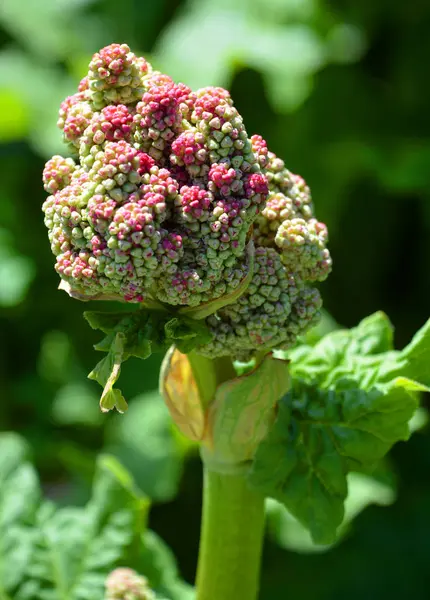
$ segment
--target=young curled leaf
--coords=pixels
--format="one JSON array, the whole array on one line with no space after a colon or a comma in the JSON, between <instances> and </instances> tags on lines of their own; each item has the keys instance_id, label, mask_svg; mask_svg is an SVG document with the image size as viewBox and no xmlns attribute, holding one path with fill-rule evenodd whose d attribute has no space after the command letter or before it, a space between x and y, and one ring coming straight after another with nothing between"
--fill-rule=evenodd
<instances>
[{"instance_id":1,"label":"young curled leaf","mask_svg":"<svg viewBox=\"0 0 430 600\"><path fill-rule=\"evenodd\" d=\"M165 351L173 342L182 353L188 353L195 347L210 341L211 335L206 325L191 318L170 312L143 308L137 311L121 312L86 311L83 315L92 328L103 331L109 336L98 344L96 349L106 351L110 346L113 334L121 332L126 336L125 345L125 354L145 359L150 356L153 351Z\"/></svg>"},{"instance_id":2,"label":"young curled leaf","mask_svg":"<svg viewBox=\"0 0 430 600\"><path fill-rule=\"evenodd\" d=\"M98 382L104 389L100 401L100 407L103 412L107 412L115 408L120 412L127 410L127 404L120 390L113 388L120 374L121 364L124 359L124 350L126 341L126 337L124 333L118 332L115 336L110 348L108 355L97 364L95 368L87 377Z\"/></svg>"},{"instance_id":3,"label":"young curled leaf","mask_svg":"<svg viewBox=\"0 0 430 600\"><path fill-rule=\"evenodd\" d=\"M208 343L212 337L206 325L203 323L193 319L182 316L175 316L166 322L164 329L167 341L175 344L179 351L185 354L189 353L198 345Z\"/></svg>"},{"instance_id":4,"label":"young curled leaf","mask_svg":"<svg viewBox=\"0 0 430 600\"><path fill-rule=\"evenodd\" d=\"M153 352L166 351L173 343L181 353L191 352L196 346L207 342L212 338L205 324L186 317L165 311L144 309L128 312L112 312L88 311L83 314L93 329L99 329L108 335L95 345L95 349L108 353L107 357L100 361L89 377L99 382L104 388L100 404L103 411L108 411L115 407L121 412L126 411L127 405L120 391L112 387L120 375L120 364L132 356L142 359L147 359Z\"/></svg>"}]
</instances>

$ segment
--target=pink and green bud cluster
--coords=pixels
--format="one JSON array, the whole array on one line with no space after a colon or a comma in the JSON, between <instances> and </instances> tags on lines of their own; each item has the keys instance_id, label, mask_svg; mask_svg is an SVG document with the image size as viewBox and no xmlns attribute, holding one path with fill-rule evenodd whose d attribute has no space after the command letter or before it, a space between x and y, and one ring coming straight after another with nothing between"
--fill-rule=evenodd
<instances>
[{"instance_id":1,"label":"pink and green bud cluster","mask_svg":"<svg viewBox=\"0 0 430 600\"><path fill-rule=\"evenodd\" d=\"M326 226L315 218L310 191L303 178L288 171L283 161L270 152L264 139L257 134L251 137L252 147L261 169L261 176L265 176L269 189L265 206L257 214L253 228L253 236L256 247L254 274L251 283L244 294L236 302L221 309L206 320L214 337L210 343L199 349L200 353L213 357L232 355L247 361L255 350L285 349L294 345L299 335L318 322L322 302L318 290L309 284L325 280L331 270L332 262L327 246L328 234Z\"/></svg>"},{"instance_id":2,"label":"pink and green bud cluster","mask_svg":"<svg viewBox=\"0 0 430 600\"><path fill-rule=\"evenodd\" d=\"M331 260L329 252L326 246L328 235L327 227L315 219L310 219L307 223L304 219L298 218L283 221L277 231L275 239L275 244L281 249L281 258L284 264L290 269L295 269L298 274L305 280L310 281L320 281L325 280L331 269Z\"/></svg>"},{"instance_id":3,"label":"pink and green bud cluster","mask_svg":"<svg viewBox=\"0 0 430 600\"><path fill-rule=\"evenodd\" d=\"M266 152L266 146L260 136L252 136L253 147L261 162L267 166L262 169L268 179L269 193L265 207L257 217L254 232L255 238L258 244L275 248L281 253L282 260L289 270L297 274L305 281L324 281L331 271L332 265L330 254L327 248L328 234L327 227L314 217L314 209L309 188L303 178L288 171L283 161L275 156L272 152Z\"/></svg>"},{"instance_id":4,"label":"pink and green bud cluster","mask_svg":"<svg viewBox=\"0 0 430 600\"><path fill-rule=\"evenodd\" d=\"M49 193L54 194L60 190L70 185L72 180L72 176L76 169L76 164L72 158L65 158L56 154L46 163L43 175L43 181L45 190Z\"/></svg>"},{"instance_id":5,"label":"pink and green bud cluster","mask_svg":"<svg viewBox=\"0 0 430 600\"><path fill-rule=\"evenodd\" d=\"M307 286L300 276L287 269L282 262L280 255L272 248L257 247L256 252L253 278L245 293L234 303L226 306L206 320L214 337L210 343L199 349L200 353L212 358L225 355L232 355L241 360L247 361L254 350L278 348L286 348L294 344L298 335L317 322L320 316L319 310L322 304L319 292L314 288Z\"/></svg>"},{"instance_id":6,"label":"pink and green bud cluster","mask_svg":"<svg viewBox=\"0 0 430 600\"><path fill-rule=\"evenodd\" d=\"M148 62L132 53L126 44L112 44L94 55L76 93L61 104L58 123L73 158L53 157L46 165L42 180L49 195L43 206L52 250L56 258L56 269L71 295L84 300L96 298L138 303L154 300L175 307L194 307L214 301L216 308L224 296L236 298L235 303L216 312L207 322L217 339L201 352L216 355L247 352L262 345L270 348L289 343L318 317L319 295L308 283L325 279L332 265L326 248L327 229L315 219L309 190L302 178L289 172L258 134L250 137L228 91L213 86L195 91L152 69ZM249 249L255 245L255 267ZM237 300L237 290L243 289L243 295ZM252 280L248 288L242 283Z\"/></svg>"},{"instance_id":7,"label":"pink and green bud cluster","mask_svg":"<svg viewBox=\"0 0 430 600\"><path fill-rule=\"evenodd\" d=\"M183 130L183 120L188 116L192 93L190 89L183 84L176 84L169 78L165 81L156 74L151 79L141 101L137 105L134 117L135 131L134 140L138 147L163 164L168 160L168 156L171 150L172 142Z\"/></svg>"},{"instance_id":8,"label":"pink and green bud cluster","mask_svg":"<svg viewBox=\"0 0 430 600\"><path fill-rule=\"evenodd\" d=\"M60 105L59 116L57 123L58 127L63 129L64 141L69 143L72 154L79 146L81 137L88 126L93 115L92 107L86 98L87 92L80 91L75 94L65 99Z\"/></svg>"},{"instance_id":9,"label":"pink and green bud cluster","mask_svg":"<svg viewBox=\"0 0 430 600\"><path fill-rule=\"evenodd\" d=\"M106 589L105 600L155 600L155 596L148 586L146 578L139 575L133 570L128 568L117 568L109 575L106 581Z\"/></svg>"},{"instance_id":10,"label":"pink and green bud cluster","mask_svg":"<svg viewBox=\"0 0 430 600\"><path fill-rule=\"evenodd\" d=\"M61 103L59 123L73 158L54 157L47 163L44 174L44 185L51 194L43 208L58 272L68 285L71 294L83 299L102 297L137 303L150 299L174 305L197 306L233 292L250 270L245 249L255 217L264 207L268 190L266 178L262 172L240 116L227 91L220 88L207 88L194 92L184 84L175 82L168 76L154 71L144 59L136 57L125 44L112 44L94 55L86 78L80 83L78 92Z\"/></svg>"},{"instance_id":11,"label":"pink and green bud cluster","mask_svg":"<svg viewBox=\"0 0 430 600\"><path fill-rule=\"evenodd\" d=\"M88 96L94 108L98 110L109 104L133 104L140 99L144 91L142 76L150 72L150 65L142 58L137 58L126 44L111 44L94 55L89 65L88 80Z\"/></svg>"}]
</instances>

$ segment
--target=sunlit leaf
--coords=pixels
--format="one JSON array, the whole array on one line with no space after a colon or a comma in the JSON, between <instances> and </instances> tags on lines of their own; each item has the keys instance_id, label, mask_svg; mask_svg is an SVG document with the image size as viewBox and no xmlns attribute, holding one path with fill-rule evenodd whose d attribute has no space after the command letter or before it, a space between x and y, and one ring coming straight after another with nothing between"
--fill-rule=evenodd
<instances>
[{"instance_id":1,"label":"sunlit leaf","mask_svg":"<svg viewBox=\"0 0 430 600\"><path fill-rule=\"evenodd\" d=\"M259 445L251 473L251 481L269 496L283 503L286 507L310 532L315 543L330 544L335 540L337 530L344 518L344 504L347 494L347 473L351 470L367 469L377 463L397 441L409 439L408 422L417 407L417 398L409 395L394 383L385 389L359 390L352 383L348 388L341 390L324 390L296 383L291 392L284 397L280 404L277 420L266 439Z\"/></svg>"},{"instance_id":2,"label":"sunlit leaf","mask_svg":"<svg viewBox=\"0 0 430 600\"><path fill-rule=\"evenodd\" d=\"M313 346L298 346L288 354L293 381L292 390L281 400L276 422L257 450L250 476L251 481L267 495L280 501L299 522L310 531L313 541L319 544L332 544L344 518L344 504L347 494L347 474L352 471L370 472L397 441L408 440L412 429L410 423L418 407L418 392L429 391L430 373L430 321L426 323L402 351L394 351L392 326L384 313L375 313L350 330L338 330L328 334Z\"/></svg>"}]
</instances>

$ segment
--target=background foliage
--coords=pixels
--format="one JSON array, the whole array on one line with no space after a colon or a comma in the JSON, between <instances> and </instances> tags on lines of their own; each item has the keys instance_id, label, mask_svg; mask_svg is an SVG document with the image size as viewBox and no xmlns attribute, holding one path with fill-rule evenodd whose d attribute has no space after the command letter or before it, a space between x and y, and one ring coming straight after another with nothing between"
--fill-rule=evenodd
<instances>
[{"instance_id":1,"label":"background foliage","mask_svg":"<svg viewBox=\"0 0 430 600\"><path fill-rule=\"evenodd\" d=\"M16 430L28 440L47 495L58 502L82 505L89 499L96 454L101 448L115 454L132 471L141 489L155 501L149 517L150 526L172 546L185 579L194 580L200 516L201 471L196 451L171 426L156 390L160 356L144 362L133 359L124 365L121 387L131 406L126 416L99 414L97 385L85 378L97 358L91 346L99 339L82 318L83 305L55 289L58 285L40 208L45 196L40 181L44 161L54 152L65 152L55 122L59 101L73 92L92 53L112 41L127 42L135 52L147 54L156 67L193 86L222 85L229 87L250 134L260 132L292 171L302 174L311 186L319 218L328 223L335 270L323 287L326 308L341 325L350 326L377 309L386 311L396 326L395 345L402 348L429 314L430 200L430 84L426 76L430 44L430 4L425 1L325 0L125 0L1 0L0 7L0 430ZM307 554L311 547L300 536L292 543L296 525L277 513L275 504L271 504L270 530L280 542L288 529L284 549L269 536L264 554L262 598L272 600L298 596L305 600L401 599L407 594L418 600L428 597L428 558L430 551L430 482L430 438L425 428L407 444L399 444L391 454L399 491L397 502L385 508L371 506L358 517L339 546L324 552ZM392 482L382 473L371 494L380 505L392 503ZM356 504L348 508L351 515L368 502L368 488L358 479Z\"/></svg>"}]
</instances>

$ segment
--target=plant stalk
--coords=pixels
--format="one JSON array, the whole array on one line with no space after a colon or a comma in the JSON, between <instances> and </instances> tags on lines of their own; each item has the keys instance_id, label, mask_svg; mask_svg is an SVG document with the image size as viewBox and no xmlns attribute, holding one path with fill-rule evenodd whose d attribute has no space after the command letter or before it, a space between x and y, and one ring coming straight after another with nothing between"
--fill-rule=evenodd
<instances>
[{"instance_id":1,"label":"plant stalk","mask_svg":"<svg viewBox=\"0 0 430 600\"><path fill-rule=\"evenodd\" d=\"M233 379L237 376L230 357L223 357L215 359L210 359L199 354L194 351L187 355L199 393L203 407L205 410L214 399L217 388L223 382Z\"/></svg>"},{"instance_id":2,"label":"plant stalk","mask_svg":"<svg viewBox=\"0 0 430 600\"><path fill-rule=\"evenodd\" d=\"M197 580L197 600L256 600L258 596L261 557L264 531L264 497L257 492L249 488L244 474L223 474L212 471L205 465L204 476L203 513Z\"/></svg>"}]
</instances>

